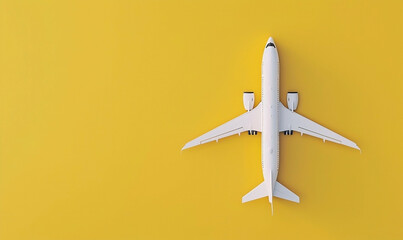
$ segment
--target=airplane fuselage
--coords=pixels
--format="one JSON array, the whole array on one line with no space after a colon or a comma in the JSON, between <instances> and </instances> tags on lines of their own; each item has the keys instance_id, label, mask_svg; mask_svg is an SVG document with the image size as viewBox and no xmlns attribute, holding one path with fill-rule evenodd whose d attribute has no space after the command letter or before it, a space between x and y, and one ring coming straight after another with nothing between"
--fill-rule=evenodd
<instances>
[{"instance_id":1,"label":"airplane fuselage","mask_svg":"<svg viewBox=\"0 0 403 240\"><path fill-rule=\"evenodd\" d=\"M262 166L264 179L268 182L275 183L278 174L279 164L279 141L278 118L279 88L279 59L277 49L275 46L267 46L264 51L262 63L262 96L262 133L261 137L262 151ZM274 186L271 186L272 190Z\"/></svg>"}]
</instances>

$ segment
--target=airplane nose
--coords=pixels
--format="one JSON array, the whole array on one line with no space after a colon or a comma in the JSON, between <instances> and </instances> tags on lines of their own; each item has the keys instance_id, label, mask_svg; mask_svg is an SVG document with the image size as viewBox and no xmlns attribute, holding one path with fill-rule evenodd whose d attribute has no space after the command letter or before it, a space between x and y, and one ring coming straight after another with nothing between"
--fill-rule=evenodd
<instances>
[{"instance_id":1,"label":"airplane nose","mask_svg":"<svg viewBox=\"0 0 403 240\"><path fill-rule=\"evenodd\" d=\"M271 47L277 48L276 47L274 43L274 41L272 37L271 36L268 40L267 45L266 43L266 48Z\"/></svg>"}]
</instances>

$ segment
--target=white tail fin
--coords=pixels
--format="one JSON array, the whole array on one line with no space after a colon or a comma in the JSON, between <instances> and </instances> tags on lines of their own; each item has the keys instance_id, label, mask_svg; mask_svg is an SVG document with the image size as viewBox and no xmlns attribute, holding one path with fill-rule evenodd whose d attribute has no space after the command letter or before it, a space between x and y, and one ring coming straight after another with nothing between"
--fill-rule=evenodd
<instances>
[{"instance_id":1,"label":"white tail fin","mask_svg":"<svg viewBox=\"0 0 403 240\"><path fill-rule=\"evenodd\" d=\"M292 192L288 189L278 182L276 180L274 191L274 196L280 198L294 202L299 203L299 198L296 194Z\"/></svg>"},{"instance_id":2,"label":"white tail fin","mask_svg":"<svg viewBox=\"0 0 403 240\"><path fill-rule=\"evenodd\" d=\"M272 173L270 170L269 175L268 184L267 188L268 186L268 191L269 201L271 205L271 206L272 216L273 214L273 200L272 202L273 194L273 182Z\"/></svg>"},{"instance_id":3,"label":"white tail fin","mask_svg":"<svg viewBox=\"0 0 403 240\"><path fill-rule=\"evenodd\" d=\"M269 196L269 201L271 205L272 214L273 216L273 203L272 199L273 195L273 190L272 177L270 172L269 174L269 180L263 182L256 187L244 196L243 195L242 202L243 203L248 202L254 200L265 197Z\"/></svg>"},{"instance_id":4,"label":"white tail fin","mask_svg":"<svg viewBox=\"0 0 403 240\"><path fill-rule=\"evenodd\" d=\"M268 196L268 194L266 182L262 182L261 184L256 187L244 196L243 195L242 202L243 203L248 202L254 200Z\"/></svg>"},{"instance_id":5,"label":"white tail fin","mask_svg":"<svg viewBox=\"0 0 403 240\"><path fill-rule=\"evenodd\" d=\"M254 200L265 197L269 197L269 201L271 205L272 216L273 214L273 205L272 196L273 196L294 202L299 203L299 197L288 189L278 182L276 181L274 185L274 191L270 190L272 189L271 178L271 172L270 174L270 178L266 181L263 182L256 187L242 198L242 203L248 202Z\"/></svg>"}]
</instances>

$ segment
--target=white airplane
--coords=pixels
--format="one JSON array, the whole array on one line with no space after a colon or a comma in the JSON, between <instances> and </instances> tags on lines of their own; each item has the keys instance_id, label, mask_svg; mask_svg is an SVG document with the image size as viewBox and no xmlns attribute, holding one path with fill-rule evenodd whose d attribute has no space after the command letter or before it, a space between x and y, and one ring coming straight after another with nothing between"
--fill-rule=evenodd
<instances>
[{"instance_id":1,"label":"white airplane","mask_svg":"<svg viewBox=\"0 0 403 240\"><path fill-rule=\"evenodd\" d=\"M309 135L329 141L344 145L360 150L358 146L350 140L306 118L295 112L298 105L298 92L288 92L287 97L288 109L279 100L279 58L276 46L271 36L265 46L262 63L262 89L261 102L254 108L254 92L244 92L243 97L244 106L247 112L187 143L182 150L213 141L218 141L220 139L247 131L249 135L257 135L257 132L261 132L262 165L264 181L247 194L242 199L243 203L264 197L268 197L273 215L273 206L272 197L276 197L299 203L299 197L281 184L277 180L279 165L279 132L284 132L285 135L292 135L294 131Z\"/></svg>"}]
</instances>

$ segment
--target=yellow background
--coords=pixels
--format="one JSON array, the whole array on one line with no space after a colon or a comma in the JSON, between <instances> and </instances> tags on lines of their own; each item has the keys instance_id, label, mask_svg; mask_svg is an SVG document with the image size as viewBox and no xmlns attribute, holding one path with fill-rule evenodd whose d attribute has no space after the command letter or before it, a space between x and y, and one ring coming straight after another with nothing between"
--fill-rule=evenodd
<instances>
[{"instance_id":1,"label":"yellow background","mask_svg":"<svg viewBox=\"0 0 403 240\"><path fill-rule=\"evenodd\" d=\"M403 129L403 6L401 2L353 1L10 1L0 1L0 240L104 239L403 239L403 199L403 147L401 136ZM181 152L181 148L187 141L244 112L242 98L242 91L255 91L258 103L260 99L260 66L264 46L269 36L273 36L279 51L281 66L281 99L284 104L287 90L300 92L298 112L356 142L362 148L362 152L307 136L281 136L279 181L301 197L300 205L275 198L273 217L266 198L241 205L241 197L262 181L260 158L260 137L244 134Z\"/></svg>"}]
</instances>

